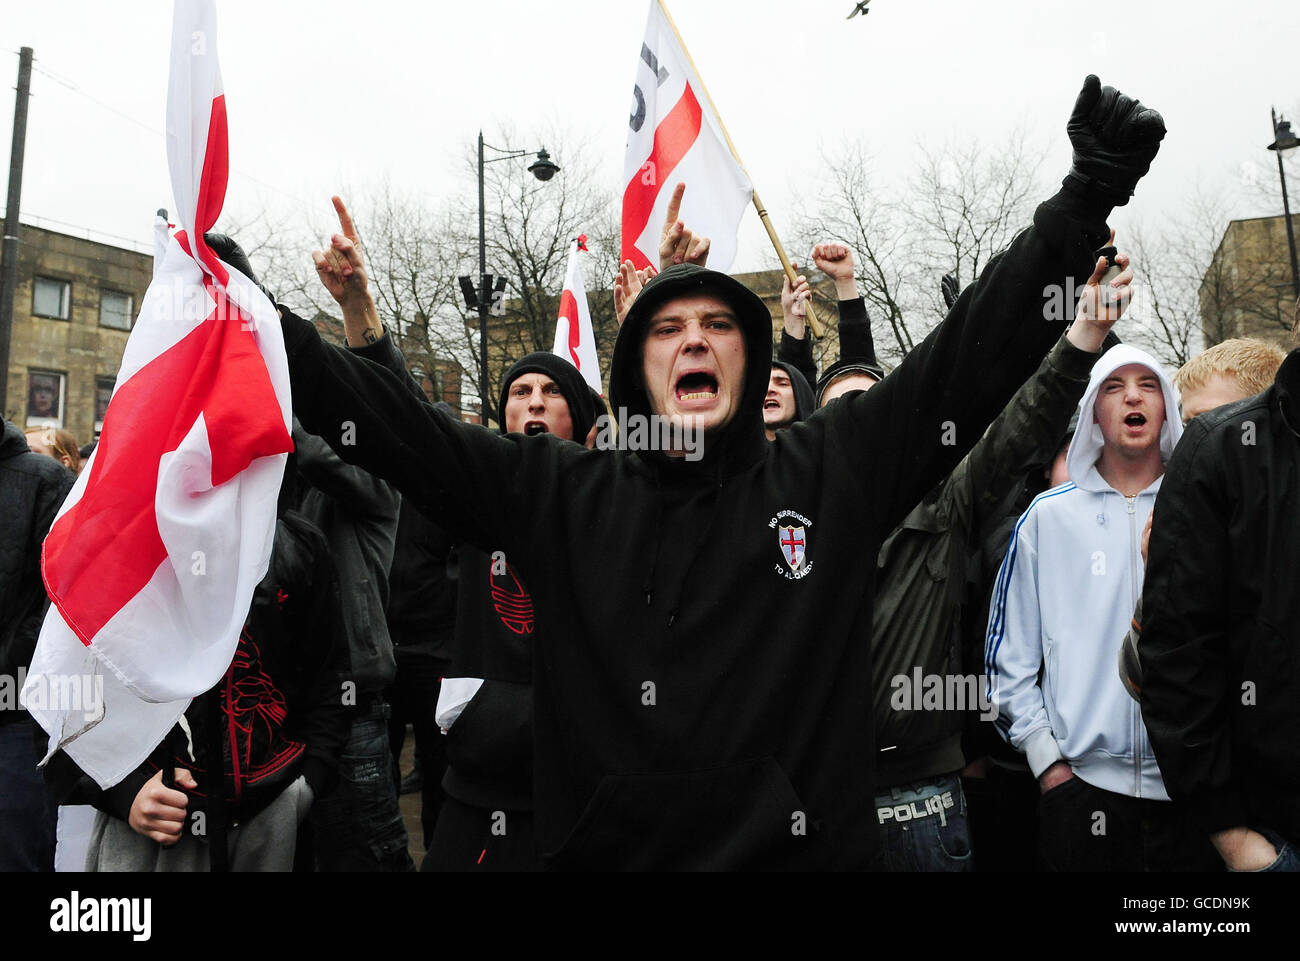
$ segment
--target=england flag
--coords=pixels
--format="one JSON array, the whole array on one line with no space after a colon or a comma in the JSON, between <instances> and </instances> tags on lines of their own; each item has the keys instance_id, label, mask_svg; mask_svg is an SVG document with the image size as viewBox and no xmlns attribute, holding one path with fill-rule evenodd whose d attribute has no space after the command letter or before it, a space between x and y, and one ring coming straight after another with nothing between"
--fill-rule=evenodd
<instances>
[{"instance_id":1,"label":"england flag","mask_svg":"<svg viewBox=\"0 0 1300 961\"><path fill-rule=\"evenodd\" d=\"M578 237L570 251L564 287L560 304L553 353L565 357L579 370L587 384L600 395L604 395L594 339L593 327L580 268L579 253L586 252L586 235Z\"/></svg>"},{"instance_id":2,"label":"england flag","mask_svg":"<svg viewBox=\"0 0 1300 961\"><path fill-rule=\"evenodd\" d=\"M736 253L739 222L753 195L752 183L729 149L722 125L714 113L706 93L659 0L652 0L638 63L626 153L621 228L621 260L631 260L638 269L658 264L659 237L675 185L683 181L689 186L679 218L696 233L710 238L709 268L725 272L731 267Z\"/></svg>"},{"instance_id":3,"label":"england flag","mask_svg":"<svg viewBox=\"0 0 1300 961\"><path fill-rule=\"evenodd\" d=\"M98 446L63 506L43 546L42 571L53 604L46 616L22 697L24 705L50 735L50 753L61 748L103 787L111 786L144 761L195 696L212 687L229 667L254 589L268 567L275 526L276 505L290 440L290 390L287 362L275 308L250 279L218 258L203 240L222 210L228 173L226 108L217 56L214 0L175 0L167 113L167 151L178 227L146 294L125 350ZM83 677L94 677L95 703L75 703L64 694Z\"/></svg>"}]
</instances>

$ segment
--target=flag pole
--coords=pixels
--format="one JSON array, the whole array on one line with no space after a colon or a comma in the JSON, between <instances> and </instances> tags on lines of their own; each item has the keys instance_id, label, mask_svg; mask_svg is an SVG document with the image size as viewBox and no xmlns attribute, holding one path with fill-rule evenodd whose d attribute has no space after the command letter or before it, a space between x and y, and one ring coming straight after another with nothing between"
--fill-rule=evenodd
<instances>
[{"instance_id":1,"label":"flag pole","mask_svg":"<svg viewBox=\"0 0 1300 961\"><path fill-rule=\"evenodd\" d=\"M671 15L662 0L656 0L680 47L697 79L731 153L736 162L744 170L745 166L708 92L707 88ZM791 288L795 287L797 275L756 189L752 193L753 204L775 250ZM811 297L807 304L807 319L815 336L819 339L823 338L824 328L816 316Z\"/></svg>"}]
</instances>

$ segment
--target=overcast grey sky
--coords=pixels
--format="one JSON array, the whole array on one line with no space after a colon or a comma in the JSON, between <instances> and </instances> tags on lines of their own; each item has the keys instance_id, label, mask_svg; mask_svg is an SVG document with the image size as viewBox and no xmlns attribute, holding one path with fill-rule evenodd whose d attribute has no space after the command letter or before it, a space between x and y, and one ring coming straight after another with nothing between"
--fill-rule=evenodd
<instances>
[{"instance_id":1,"label":"overcast grey sky","mask_svg":"<svg viewBox=\"0 0 1300 961\"><path fill-rule=\"evenodd\" d=\"M904 178L919 141L976 138L991 144L1020 124L1050 148L1042 173L1053 183L1069 168L1065 122L1082 79L1089 71L1163 111L1170 134L1133 204L1113 221L1121 230L1128 216L1154 223L1177 212L1198 183L1230 195L1237 217L1271 213L1241 182L1251 175L1276 179L1268 120L1270 104L1289 113L1300 104L1300 4L1292 0L1153 0L1094 5L1100 14L1081 21L1084 4L1041 0L873 0L870 15L845 22L852 0L668 0L668 7L777 226L787 234L794 201L818 186L817 143L846 133L867 138L885 175ZM647 0L477 0L465 2L218 0L219 48L230 116L232 176L226 210L241 214L260 205L311 205L327 216L329 194L344 185L360 190L383 179L436 199L475 189L459 158L479 127L511 122L521 135L549 123L585 134L608 190L619 192L627 117ZM19 46L34 46L35 57L22 212L148 243L152 210L171 205L163 137L171 0L5 2L1 28L0 155L7 156ZM745 218L737 270L759 267L768 255L756 215Z\"/></svg>"}]
</instances>

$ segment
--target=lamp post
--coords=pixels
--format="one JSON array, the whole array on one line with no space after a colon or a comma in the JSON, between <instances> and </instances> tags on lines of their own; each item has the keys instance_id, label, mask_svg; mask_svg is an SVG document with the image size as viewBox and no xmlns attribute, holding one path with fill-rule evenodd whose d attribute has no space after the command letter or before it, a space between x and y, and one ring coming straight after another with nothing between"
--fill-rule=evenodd
<instances>
[{"instance_id":1,"label":"lamp post","mask_svg":"<svg viewBox=\"0 0 1300 961\"><path fill-rule=\"evenodd\" d=\"M1266 148L1276 152L1280 176L1291 267L1293 294L1300 301L1300 269L1297 265L1297 254L1295 238L1292 223L1283 165L1283 152L1296 147L1300 142L1292 131L1290 122L1278 118L1275 109L1271 109L1275 141Z\"/></svg>"},{"instance_id":2,"label":"lamp post","mask_svg":"<svg viewBox=\"0 0 1300 961\"><path fill-rule=\"evenodd\" d=\"M486 272L485 227L485 164L493 162L520 158L534 152L529 150L518 151L500 148L485 144L481 130L478 136L478 199L479 227L478 242L479 264L479 283L475 298L479 315L481 400L482 423L486 425L491 415L487 346L487 320L489 315L492 285ZM536 159L527 169L541 182L549 181L560 168L551 160L547 151L543 148L536 152ZM485 159L485 149L496 151L500 155Z\"/></svg>"}]
</instances>

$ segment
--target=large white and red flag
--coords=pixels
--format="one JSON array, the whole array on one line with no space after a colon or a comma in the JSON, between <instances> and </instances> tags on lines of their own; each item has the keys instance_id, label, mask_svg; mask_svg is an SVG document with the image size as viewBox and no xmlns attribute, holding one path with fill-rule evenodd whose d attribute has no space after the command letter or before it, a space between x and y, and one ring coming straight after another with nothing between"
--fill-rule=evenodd
<instances>
[{"instance_id":1,"label":"large white and red flag","mask_svg":"<svg viewBox=\"0 0 1300 961\"><path fill-rule=\"evenodd\" d=\"M577 238L570 251L557 322L553 353L565 357L579 370L587 384L600 395L604 394L596 350L592 323L580 266L579 253L587 251L585 234Z\"/></svg>"},{"instance_id":2,"label":"large white and red flag","mask_svg":"<svg viewBox=\"0 0 1300 961\"><path fill-rule=\"evenodd\" d=\"M631 260L638 269L658 264L659 237L674 186L681 181L688 185L679 217L691 230L710 239L709 267L727 271L735 258L739 221L752 199L752 183L729 149L720 121L714 113L706 93L659 0L652 0L643 44L639 55L625 161L621 232L621 260Z\"/></svg>"},{"instance_id":3,"label":"large white and red flag","mask_svg":"<svg viewBox=\"0 0 1300 961\"><path fill-rule=\"evenodd\" d=\"M290 440L290 389L286 356L275 308L249 278L219 259L203 240L223 206L228 170L226 108L218 62L214 0L175 0L167 113L167 147L177 226L128 340L97 448L63 506L44 543L41 568L52 605L44 622L23 694L23 704L50 734L50 752L61 747L103 787L117 782L148 756L195 696L215 685L231 662L255 587L267 569L274 535L276 503ZM87 705L68 695L89 689L75 680L90 675L103 691Z\"/></svg>"}]
</instances>

